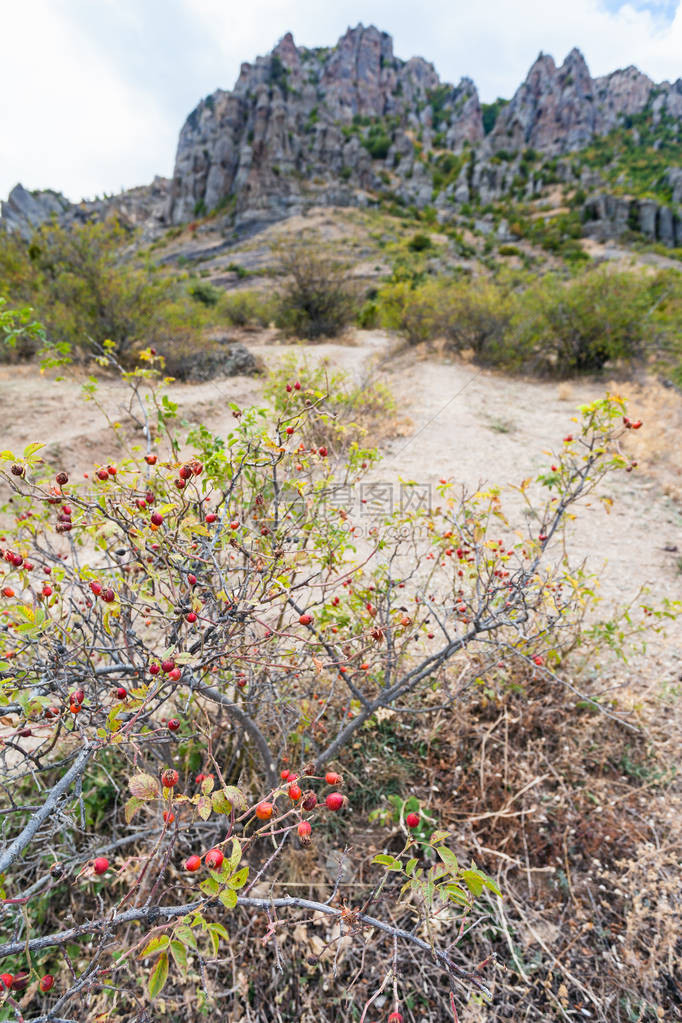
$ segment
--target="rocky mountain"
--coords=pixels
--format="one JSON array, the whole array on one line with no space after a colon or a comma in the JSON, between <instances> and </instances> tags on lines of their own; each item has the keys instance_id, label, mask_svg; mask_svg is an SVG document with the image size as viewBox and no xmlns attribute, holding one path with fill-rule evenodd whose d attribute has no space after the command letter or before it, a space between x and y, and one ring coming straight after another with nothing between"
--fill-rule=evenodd
<instances>
[{"instance_id":1,"label":"rocky mountain","mask_svg":"<svg viewBox=\"0 0 682 1023\"><path fill-rule=\"evenodd\" d=\"M333 48L298 48L290 33L283 37L270 54L243 65L233 90L218 90L198 103L181 129L172 179L95 204L72 206L55 193L31 194L17 186L2 209L2 221L7 228L25 233L47 217L86 219L124 210L132 223L144 223L152 231L162 224L180 224L212 214L227 229L250 229L314 205L367 204L384 195L402 206L435 207L439 219L445 220L466 203L485 204L507 195L519 200L536 197L547 182L546 161L554 161L550 173L557 179L598 190L602 179L576 169L570 155L621 127L637 137L637 118L665 127L667 141L682 145L682 82L656 84L633 66L593 79L581 52L574 48L559 67L550 55L540 54L510 102L482 108L475 84L465 77L455 86L441 81L432 64L417 56L405 61L395 56L391 37L373 26L349 28ZM670 208L672 232L665 235L676 240L678 210ZM604 202L591 205L593 220L610 207ZM626 219L635 228L638 214L629 209Z\"/></svg>"}]
</instances>

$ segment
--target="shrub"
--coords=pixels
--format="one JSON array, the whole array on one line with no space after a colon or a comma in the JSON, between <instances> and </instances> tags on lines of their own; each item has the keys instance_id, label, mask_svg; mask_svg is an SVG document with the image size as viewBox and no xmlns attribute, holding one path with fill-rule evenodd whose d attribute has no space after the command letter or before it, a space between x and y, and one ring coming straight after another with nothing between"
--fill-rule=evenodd
<instances>
[{"instance_id":1,"label":"shrub","mask_svg":"<svg viewBox=\"0 0 682 1023\"><path fill-rule=\"evenodd\" d=\"M539 494L523 489L534 510L533 529L505 520L498 489L455 496L443 482L436 507L383 505L368 535L372 547L356 558L355 525L343 491L362 480L368 456L351 446L348 458L332 465L327 451L301 449L296 436L314 428L319 398L293 404L282 377L275 398L284 415L271 417L262 409L239 409L227 438L199 426L180 442L176 406L154 383L158 361L146 350L142 368L127 377L140 404L159 427L156 441L145 419L145 442L77 481L71 465L48 471L34 443L21 454L0 453L0 479L13 498L5 508L0 681L3 716L12 727L0 750L11 800L0 858L5 903L0 951L5 969L29 974L22 1011L44 1013L37 977L57 974L54 1003L61 1015L82 1012L83 990L111 1020L130 1020L153 1003L168 1018L204 1019L217 996L224 1018L240 1018L245 1004L267 1020L282 939L313 916L327 918L344 936L343 1019L360 1018L379 976L393 976L393 1004L408 998L401 972L414 956L443 974L430 985L454 1004L475 992L490 997L480 957L450 937L484 914L488 931L507 935L496 882L476 866L460 867L448 834L411 796L392 801L390 851L376 854L365 874L383 898L342 908L333 903L338 884L315 873L315 901L281 881L286 862L298 863L299 877L310 876L309 843L348 832L357 774L337 775L344 758L360 757L392 707L413 722L454 696L448 666L461 654L464 674L482 685L489 666L513 660L546 677L551 688L585 610L591 584L546 542L605 474L628 468L618 449L624 406L617 398L592 403L537 481ZM339 961L335 934L312 943L302 934L328 989ZM253 960L270 949L267 995L255 985ZM448 917L448 933L441 938L432 921ZM374 928L372 943L364 940L363 924Z\"/></svg>"},{"instance_id":2,"label":"shrub","mask_svg":"<svg viewBox=\"0 0 682 1023\"><path fill-rule=\"evenodd\" d=\"M67 229L52 225L43 227L34 235L28 247L19 238L0 236L0 292L10 296L13 303L31 303L53 341L67 344L76 349L90 350L93 343L99 349L105 340L111 341L118 356L125 358L137 347L167 338L177 328L183 333L186 325L178 320L179 307L182 303L181 289L178 283L155 272L151 266L134 266L127 257L124 247L130 240L130 235L115 220Z\"/></svg>"},{"instance_id":3,"label":"shrub","mask_svg":"<svg viewBox=\"0 0 682 1023\"><path fill-rule=\"evenodd\" d=\"M286 334L312 340L322 337L336 337L351 323L356 314L358 300L357 291L349 279L347 266L325 252L318 241L312 240L280 245L275 249L279 270L283 278L276 299L276 323Z\"/></svg>"},{"instance_id":4,"label":"shrub","mask_svg":"<svg viewBox=\"0 0 682 1023\"><path fill-rule=\"evenodd\" d=\"M239 291L223 294L218 304L217 311L218 317L237 327L268 327L275 314L275 309L272 301L268 300L262 293L252 290Z\"/></svg>"}]
</instances>

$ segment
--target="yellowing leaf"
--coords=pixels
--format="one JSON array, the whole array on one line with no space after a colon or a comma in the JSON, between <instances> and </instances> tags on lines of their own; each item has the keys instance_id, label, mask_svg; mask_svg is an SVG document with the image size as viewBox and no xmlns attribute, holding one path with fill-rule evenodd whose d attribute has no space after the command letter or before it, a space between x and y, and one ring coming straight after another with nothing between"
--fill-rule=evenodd
<instances>
[{"instance_id":1,"label":"yellowing leaf","mask_svg":"<svg viewBox=\"0 0 682 1023\"><path fill-rule=\"evenodd\" d=\"M132 776L129 780L128 785L132 795L144 799L150 799L158 796L158 785L157 781L153 776L143 773Z\"/></svg>"}]
</instances>

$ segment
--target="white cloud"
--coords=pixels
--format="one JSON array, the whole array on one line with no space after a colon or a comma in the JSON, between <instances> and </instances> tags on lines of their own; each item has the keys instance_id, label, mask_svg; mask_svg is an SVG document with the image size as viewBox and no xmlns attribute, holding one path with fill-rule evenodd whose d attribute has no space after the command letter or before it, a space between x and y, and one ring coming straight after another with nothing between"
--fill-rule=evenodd
<instances>
[{"instance_id":1,"label":"white cloud","mask_svg":"<svg viewBox=\"0 0 682 1023\"><path fill-rule=\"evenodd\" d=\"M240 63L268 51L289 28L299 44L332 45L349 24L372 23L393 34L396 54L405 58L417 54L433 61L443 79L454 81L467 74L475 80L484 100L512 94L540 50L552 53L559 62L575 44L581 48L594 75L634 63L657 81L682 76L682 8L672 20L661 17L658 0L649 0L649 10L638 0L610 11L602 0L490 0L477 4L462 0L420 0L350 0L343 4L322 4L317 0L252 0L247 4L224 0L98 0L26 0L3 9L3 56L0 62L0 196L20 180L28 187L55 187L76 198L149 181L155 173L170 173L180 125L198 99L218 87L231 88L238 74Z\"/></svg>"}]
</instances>

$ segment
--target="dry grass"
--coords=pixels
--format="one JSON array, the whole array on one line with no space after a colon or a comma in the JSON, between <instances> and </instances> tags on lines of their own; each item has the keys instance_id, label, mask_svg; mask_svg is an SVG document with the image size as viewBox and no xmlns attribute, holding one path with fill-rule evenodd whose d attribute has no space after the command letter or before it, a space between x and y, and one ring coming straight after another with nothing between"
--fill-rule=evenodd
<instances>
[{"instance_id":1,"label":"dry grass","mask_svg":"<svg viewBox=\"0 0 682 1023\"><path fill-rule=\"evenodd\" d=\"M682 501L682 398L676 390L664 387L658 380L650 379L643 384L627 383L609 384L609 389L621 394L626 399L629 411L633 417L643 419L643 429L629 436L627 446L628 453L658 482L663 493L677 501Z\"/></svg>"}]
</instances>

